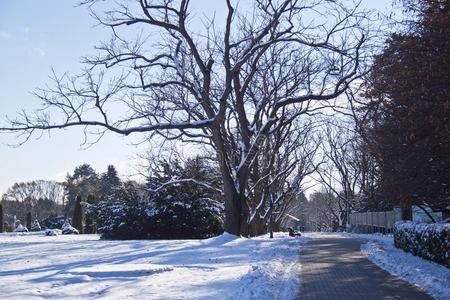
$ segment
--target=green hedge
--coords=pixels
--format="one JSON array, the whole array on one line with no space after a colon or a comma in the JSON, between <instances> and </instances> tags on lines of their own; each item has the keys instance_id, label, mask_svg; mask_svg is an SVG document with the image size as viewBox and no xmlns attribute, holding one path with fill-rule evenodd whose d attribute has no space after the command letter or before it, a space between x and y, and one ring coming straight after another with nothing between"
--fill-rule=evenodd
<instances>
[{"instance_id":1,"label":"green hedge","mask_svg":"<svg viewBox=\"0 0 450 300\"><path fill-rule=\"evenodd\" d=\"M450 268L450 224L446 223L435 223L431 224L425 223L420 223L408 221L395 222L394 229L394 240L395 246L422 258L436 262Z\"/></svg>"}]
</instances>

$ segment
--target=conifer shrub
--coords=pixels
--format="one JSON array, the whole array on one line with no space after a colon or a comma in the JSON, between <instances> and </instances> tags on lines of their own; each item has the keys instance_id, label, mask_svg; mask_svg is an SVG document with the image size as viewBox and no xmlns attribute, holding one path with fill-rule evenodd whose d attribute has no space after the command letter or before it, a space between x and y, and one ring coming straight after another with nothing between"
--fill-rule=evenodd
<instances>
[{"instance_id":1,"label":"conifer shrub","mask_svg":"<svg viewBox=\"0 0 450 300\"><path fill-rule=\"evenodd\" d=\"M28 212L26 216L26 226L29 231L31 230L32 220L31 212Z\"/></svg>"},{"instance_id":2,"label":"conifer shrub","mask_svg":"<svg viewBox=\"0 0 450 300\"><path fill-rule=\"evenodd\" d=\"M74 210L72 222L72 226L77 229L80 234L84 233L83 232L83 219L82 221L83 216L83 212L81 202L81 196L77 196L76 202Z\"/></svg>"},{"instance_id":3,"label":"conifer shrub","mask_svg":"<svg viewBox=\"0 0 450 300\"><path fill-rule=\"evenodd\" d=\"M31 231L41 231L42 229L38 220L36 219L35 218L31 226Z\"/></svg>"}]
</instances>

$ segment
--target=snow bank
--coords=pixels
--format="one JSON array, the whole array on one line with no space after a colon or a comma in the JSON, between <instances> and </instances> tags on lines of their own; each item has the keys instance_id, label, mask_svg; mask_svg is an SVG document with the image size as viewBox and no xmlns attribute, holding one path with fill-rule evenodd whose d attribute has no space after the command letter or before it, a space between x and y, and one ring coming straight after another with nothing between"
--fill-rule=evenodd
<instances>
[{"instance_id":1,"label":"snow bank","mask_svg":"<svg viewBox=\"0 0 450 300\"><path fill-rule=\"evenodd\" d=\"M111 241L100 240L98 235L71 235L47 236L43 232L32 234L0 234L0 278L0 293L2 299L45 299L49 298L80 299L259 299L295 299L298 288L299 268L298 256L300 247L308 238L291 238L283 233L276 234L274 239L270 239L266 236L248 239L226 234L205 240Z\"/></svg>"},{"instance_id":2,"label":"snow bank","mask_svg":"<svg viewBox=\"0 0 450 300\"><path fill-rule=\"evenodd\" d=\"M421 288L436 299L450 299L450 269L438 264L413 255L395 247L392 235L388 236L377 234L341 234L342 236L351 237L369 240L368 243L362 245L361 250L369 259L380 267L393 275Z\"/></svg>"}]
</instances>

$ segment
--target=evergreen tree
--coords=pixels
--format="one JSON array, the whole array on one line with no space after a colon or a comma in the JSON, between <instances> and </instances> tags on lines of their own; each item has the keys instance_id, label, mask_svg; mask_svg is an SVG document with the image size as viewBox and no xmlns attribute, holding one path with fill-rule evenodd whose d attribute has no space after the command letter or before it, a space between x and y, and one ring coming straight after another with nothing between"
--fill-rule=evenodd
<instances>
[{"instance_id":1,"label":"evergreen tree","mask_svg":"<svg viewBox=\"0 0 450 300\"><path fill-rule=\"evenodd\" d=\"M4 232L3 231L3 208L1 202L0 204L0 233Z\"/></svg>"},{"instance_id":2,"label":"evergreen tree","mask_svg":"<svg viewBox=\"0 0 450 300\"><path fill-rule=\"evenodd\" d=\"M81 235L83 232L83 226L82 222L83 222L82 218L83 214L81 202L82 199L80 195L78 196L77 197L76 202L74 210L72 222L73 227L77 229Z\"/></svg>"},{"instance_id":3,"label":"evergreen tree","mask_svg":"<svg viewBox=\"0 0 450 300\"><path fill-rule=\"evenodd\" d=\"M31 212L28 212L26 216L26 226L29 231L31 230L31 226L32 220Z\"/></svg>"},{"instance_id":4,"label":"evergreen tree","mask_svg":"<svg viewBox=\"0 0 450 300\"><path fill-rule=\"evenodd\" d=\"M100 179L99 190L102 200L107 200L113 198L117 198L117 196L120 192L121 188L121 181L119 177L118 178L118 173L114 166L113 165L109 165L107 169L107 172L102 174Z\"/></svg>"},{"instance_id":5,"label":"evergreen tree","mask_svg":"<svg viewBox=\"0 0 450 300\"><path fill-rule=\"evenodd\" d=\"M158 164L160 168L159 172L153 172L154 176L150 177L147 183L149 190L144 201L131 182L124 184L123 197L106 201L100 201L95 207L99 230L103 238L116 239L170 239L193 238L206 238L221 234L223 230L223 202L221 194L213 189L207 188L197 182L205 182L216 188L220 185L220 177L214 167L210 166L203 160L199 158L187 160L183 166L177 161L163 161ZM174 179L190 179L182 183L174 185L163 185L167 182Z\"/></svg>"},{"instance_id":6,"label":"evergreen tree","mask_svg":"<svg viewBox=\"0 0 450 300\"><path fill-rule=\"evenodd\" d=\"M78 195L85 199L90 195L97 195L98 191L99 181L98 176L94 169L88 164L84 164L75 168L73 175L68 175L65 183L65 187L67 198L67 202L64 208L65 215L72 215L77 199Z\"/></svg>"},{"instance_id":7,"label":"evergreen tree","mask_svg":"<svg viewBox=\"0 0 450 300\"><path fill-rule=\"evenodd\" d=\"M97 233L96 232L96 218L97 218L95 209L93 209L95 205L98 201L94 195L89 195L86 202L87 202L87 206L85 212L85 222L84 233L89 234Z\"/></svg>"}]
</instances>

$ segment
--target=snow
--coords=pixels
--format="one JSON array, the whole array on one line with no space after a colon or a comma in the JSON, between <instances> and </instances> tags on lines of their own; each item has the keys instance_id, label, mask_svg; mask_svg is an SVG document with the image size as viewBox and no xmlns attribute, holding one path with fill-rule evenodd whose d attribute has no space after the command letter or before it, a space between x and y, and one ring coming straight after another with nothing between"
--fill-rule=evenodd
<instances>
[{"instance_id":1,"label":"snow","mask_svg":"<svg viewBox=\"0 0 450 300\"><path fill-rule=\"evenodd\" d=\"M0 293L2 299L46 299L50 298L81 299L223 299L295 299L299 284L299 275L300 269L298 256L301 245L308 241L307 237L291 238L285 233L276 233L274 239L270 239L266 236L248 239L226 234L206 240L166 240L110 241L100 240L98 235L71 235L45 236L45 231L32 233L12 233L0 234Z\"/></svg>"},{"instance_id":2,"label":"snow","mask_svg":"<svg viewBox=\"0 0 450 300\"><path fill-rule=\"evenodd\" d=\"M342 236L355 237L353 238L367 239L368 243L361 245L361 250L372 262L393 275L421 288L436 299L450 299L450 269L438 264L413 255L395 247L392 234L387 236L380 234L351 234L341 233Z\"/></svg>"}]
</instances>

